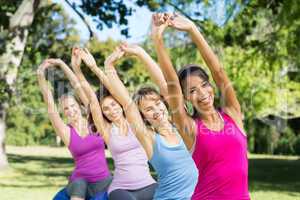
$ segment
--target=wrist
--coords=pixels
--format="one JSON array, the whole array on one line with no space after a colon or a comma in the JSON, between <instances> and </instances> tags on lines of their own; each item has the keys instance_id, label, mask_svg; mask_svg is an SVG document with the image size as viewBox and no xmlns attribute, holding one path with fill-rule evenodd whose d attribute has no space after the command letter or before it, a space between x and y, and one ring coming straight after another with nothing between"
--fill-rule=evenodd
<instances>
[{"instance_id":1,"label":"wrist","mask_svg":"<svg viewBox=\"0 0 300 200\"><path fill-rule=\"evenodd\" d=\"M163 35L161 34L152 34L152 40L154 41L158 41L163 39Z\"/></svg>"},{"instance_id":2,"label":"wrist","mask_svg":"<svg viewBox=\"0 0 300 200\"><path fill-rule=\"evenodd\" d=\"M136 51L135 55L139 57L141 57L145 55L146 53L144 49L142 48L141 48L137 51Z\"/></svg>"},{"instance_id":3,"label":"wrist","mask_svg":"<svg viewBox=\"0 0 300 200\"><path fill-rule=\"evenodd\" d=\"M43 67L39 67L37 70L37 74L40 75L44 75L45 71L45 68Z\"/></svg>"},{"instance_id":4,"label":"wrist","mask_svg":"<svg viewBox=\"0 0 300 200\"><path fill-rule=\"evenodd\" d=\"M194 34L198 32L199 32L199 31L196 25L193 23L189 29L188 31L190 34Z\"/></svg>"}]
</instances>

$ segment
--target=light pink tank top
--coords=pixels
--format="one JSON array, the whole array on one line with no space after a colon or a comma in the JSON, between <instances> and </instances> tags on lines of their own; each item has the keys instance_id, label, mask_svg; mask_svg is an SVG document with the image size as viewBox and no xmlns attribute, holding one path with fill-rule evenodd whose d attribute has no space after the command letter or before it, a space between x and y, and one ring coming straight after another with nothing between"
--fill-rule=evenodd
<instances>
[{"instance_id":1,"label":"light pink tank top","mask_svg":"<svg viewBox=\"0 0 300 200\"><path fill-rule=\"evenodd\" d=\"M113 160L115 168L112 182L108 190L109 193L116 189L135 190L140 189L149 185L155 183L155 180L151 176L148 164L148 159L146 153L134 134L132 132L129 126L128 136L121 135L118 126L113 125L110 136L108 147L112 155Z\"/></svg>"}]
</instances>

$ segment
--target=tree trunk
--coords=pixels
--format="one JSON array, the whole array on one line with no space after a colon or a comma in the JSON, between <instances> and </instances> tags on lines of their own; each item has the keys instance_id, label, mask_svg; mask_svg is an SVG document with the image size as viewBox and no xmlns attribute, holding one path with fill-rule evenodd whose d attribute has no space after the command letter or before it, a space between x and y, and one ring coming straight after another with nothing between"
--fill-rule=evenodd
<instances>
[{"instance_id":1,"label":"tree trunk","mask_svg":"<svg viewBox=\"0 0 300 200\"><path fill-rule=\"evenodd\" d=\"M0 170L4 169L8 167L8 163L5 150L5 141L4 143L5 135L5 130L6 126L5 119L5 111L4 106L0 105Z\"/></svg>"},{"instance_id":2,"label":"tree trunk","mask_svg":"<svg viewBox=\"0 0 300 200\"><path fill-rule=\"evenodd\" d=\"M10 34L8 40L6 44L5 51L0 57L0 80L4 80L8 91L14 91L14 85L17 75L18 69L20 65L23 55L28 35L28 29L32 24L34 17L34 13L40 4L40 0L23 0L15 13L10 17L9 22L9 30ZM5 142L6 120L6 113L8 102L0 102L0 170L8 166L8 163L5 151Z\"/></svg>"}]
</instances>

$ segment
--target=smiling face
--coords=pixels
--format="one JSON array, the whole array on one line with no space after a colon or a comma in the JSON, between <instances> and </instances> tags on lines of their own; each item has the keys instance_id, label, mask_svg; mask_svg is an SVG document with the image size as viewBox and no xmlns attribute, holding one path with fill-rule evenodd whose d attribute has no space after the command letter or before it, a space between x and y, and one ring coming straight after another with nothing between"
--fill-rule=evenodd
<instances>
[{"instance_id":1,"label":"smiling face","mask_svg":"<svg viewBox=\"0 0 300 200\"><path fill-rule=\"evenodd\" d=\"M115 122L123 116L123 110L120 104L111 96L107 96L103 98L100 103L102 111L105 117L112 122Z\"/></svg>"},{"instance_id":2,"label":"smiling face","mask_svg":"<svg viewBox=\"0 0 300 200\"><path fill-rule=\"evenodd\" d=\"M60 106L62 110L64 115L67 119L68 122L71 123L79 120L81 116L81 111L80 107L78 103L75 99L74 97L68 95L64 95L59 99L60 103Z\"/></svg>"},{"instance_id":3,"label":"smiling face","mask_svg":"<svg viewBox=\"0 0 300 200\"><path fill-rule=\"evenodd\" d=\"M178 72L178 76L183 93L186 100L191 102L196 112L193 116L195 118L199 116L200 113L200 115L209 114L209 113L214 111L215 110L214 105L214 90L210 83L209 82L209 78L206 72L199 66L192 64L184 67Z\"/></svg>"},{"instance_id":4,"label":"smiling face","mask_svg":"<svg viewBox=\"0 0 300 200\"><path fill-rule=\"evenodd\" d=\"M201 79L199 76L195 75L191 75L187 77L186 78L183 85L184 85L184 95L186 99L186 100L190 101L199 114L200 112L201 114L206 113L214 109L214 91L210 83L206 80Z\"/></svg>"},{"instance_id":5,"label":"smiling face","mask_svg":"<svg viewBox=\"0 0 300 200\"><path fill-rule=\"evenodd\" d=\"M140 111L145 122L150 124L153 128L158 127L163 124L163 123L168 122L168 110L166 105L162 98L159 94L154 88L150 87L143 87L145 88L140 88L134 95L134 99L136 104L137 104Z\"/></svg>"},{"instance_id":6,"label":"smiling face","mask_svg":"<svg viewBox=\"0 0 300 200\"><path fill-rule=\"evenodd\" d=\"M150 94L146 96L140 101L139 107L146 121L147 120L153 127L157 127L163 122L168 121L168 111L165 104L164 103L160 98L160 97L154 94Z\"/></svg>"}]
</instances>

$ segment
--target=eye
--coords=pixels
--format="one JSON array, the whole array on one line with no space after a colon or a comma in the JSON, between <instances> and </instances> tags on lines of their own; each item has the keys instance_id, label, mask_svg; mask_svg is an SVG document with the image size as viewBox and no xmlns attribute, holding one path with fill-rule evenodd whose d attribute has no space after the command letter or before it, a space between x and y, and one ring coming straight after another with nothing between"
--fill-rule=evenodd
<instances>
[{"instance_id":1,"label":"eye","mask_svg":"<svg viewBox=\"0 0 300 200\"><path fill-rule=\"evenodd\" d=\"M201 86L204 87L208 86L208 82L206 81L204 82L203 82Z\"/></svg>"},{"instance_id":2,"label":"eye","mask_svg":"<svg viewBox=\"0 0 300 200\"><path fill-rule=\"evenodd\" d=\"M150 108L147 108L146 107L145 112L149 112L153 109Z\"/></svg>"},{"instance_id":3,"label":"eye","mask_svg":"<svg viewBox=\"0 0 300 200\"><path fill-rule=\"evenodd\" d=\"M159 106L161 102L159 101L160 100L156 101L155 105L158 106Z\"/></svg>"},{"instance_id":4,"label":"eye","mask_svg":"<svg viewBox=\"0 0 300 200\"><path fill-rule=\"evenodd\" d=\"M191 88L193 89L190 89L189 93L192 94L197 90L195 88Z\"/></svg>"},{"instance_id":5,"label":"eye","mask_svg":"<svg viewBox=\"0 0 300 200\"><path fill-rule=\"evenodd\" d=\"M103 111L107 111L109 109L107 107L103 107L102 109Z\"/></svg>"}]
</instances>

